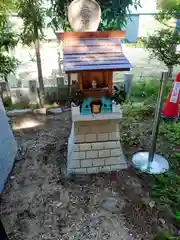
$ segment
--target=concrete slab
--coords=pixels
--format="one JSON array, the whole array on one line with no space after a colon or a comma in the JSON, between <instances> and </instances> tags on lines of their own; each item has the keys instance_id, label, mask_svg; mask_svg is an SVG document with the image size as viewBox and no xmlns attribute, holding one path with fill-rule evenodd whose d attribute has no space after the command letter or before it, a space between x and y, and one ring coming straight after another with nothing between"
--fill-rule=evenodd
<instances>
[{"instance_id":1,"label":"concrete slab","mask_svg":"<svg viewBox=\"0 0 180 240\"><path fill-rule=\"evenodd\" d=\"M52 114L59 114L63 112L62 108L51 108L53 109L49 109L48 108L47 113Z\"/></svg>"},{"instance_id":2,"label":"concrete slab","mask_svg":"<svg viewBox=\"0 0 180 240\"><path fill-rule=\"evenodd\" d=\"M10 116L15 116L27 113L32 112L34 111L31 109L13 109L15 110L11 110L7 111L7 115Z\"/></svg>"},{"instance_id":3,"label":"concrete slab","mask_svg":"<svg viewBox=\"0 0 180 240\"><path fill-rule=\"evenodd\" d=\"M63 107L61 108L55 108L49 109L48 108L47 113L52 114L59 114L63 112L69 111L71 109L69 108Z\"/></svg>"}]
</instances>

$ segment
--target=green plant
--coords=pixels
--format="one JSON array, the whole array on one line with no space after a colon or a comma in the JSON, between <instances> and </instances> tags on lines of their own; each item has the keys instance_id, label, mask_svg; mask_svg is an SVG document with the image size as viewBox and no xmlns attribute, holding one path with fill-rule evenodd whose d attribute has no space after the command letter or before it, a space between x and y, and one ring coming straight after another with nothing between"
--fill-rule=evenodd
<instances>
[{"instance_id":1,"label":"green plant","mask_svg":"<svg viewBox=\"0 0 180 240\"><path fill-rule=\"evenodd\" d=\"M180 150L178 147L180 142L180 125L179 123L175 124L169 124L165 123L161 125L160 130L160 135L164 137L169 143L172 146L174 146L173 151L171 154L169 152L170 160L170 170L166 173L155 177L154 180L153 191L153 195L152 196L156 198L158 200L159 204L161 204L165 205L172 210L175 215L177 213L176 212L180 210L180 190L179 186L180 182L180 153L175 152L179 150Z\"/></svg>"},{"instance_id":2,"label":"green plant","mask_svg":"<svg viewBox=\"0 0 180 240\"><path fill-rule=\"evenodd\" d=\"M165 123L161 125L160 130L160 134L164 135L165 138L173 144L177 144L180 143L180 125L179 123L173 124L171 124Z\"/></svg>"},{"instance_id":3,"label":"green plant","mask_svg":"<svg viewBox=\"0 0 180 240\"><path fill-rule=\"evenodd\" d=\"M138 39L135 43L130 43L127 41L123 41L123 43L125 43L128 47L137 48L144 48L144 39L146 39L141 37L139 38Z\"/></svg>"},{"instance_id":4,"label":"green plant","mask_svg":"<svg viewBox=\"0 0 180 240\"><path fill-rule=\"evenodd\" d=\"M180 64L180 53L177 49L177 51L174 51L174 44L180 44L180 34L172 29L162 29L149 36L146 40L145 38L144 43L145 49L147 49L150 53L151 57L155 57L156 58L160 61L162 62L169 68Z\"/></svg>"},{"instance_id":5,"label":"green plant","mask_svg":"<svg viewBox=\"0 0 180 240\"><path fill-rule=\"evenodd\" d=\"M154 238L152 239L155 240L172 240L173 238L172 234L167 230L163 230L159 232L158 232Z\"/></svg>"},{"instance_id":6,"label":"green plant","mask_svg":"<svg viewBox=\"0 0 180 240\"><path fill-rule=\"evenodd\" d=\"M114 100L116 104L123 104L121 103L125 102L126 96L126 94L124 90L120 88L119 88L116 86L114 86L114 92L112 98L112 100Z\"/></svg>"},{"instance_id":7,"label":"green plant","mask_svg":"<svg viewBox=\"0 0 180 240\"><path fill-rule=\"evenodd\" d=\"M152 176L152 183L150 192L150 196L155 201L160 213L163 213L164 217L167 222L167 226L173 231L167 231L159 233L154 239L161 240L173 239L174 229L179 226L179 220L177 219L177 215L180 211L180 186L179 188L180 180L180 126L179 122L175 124L169 124L161 121L160 129L157 141L157 151L161 154L167 156L170 166L169 171L163 174ZM153 116L156 104L156 99L158 94L159 84L159 80L156 79L145 82L139 82L133 83L132 90L132 94L133 102L123 104L124 115L125 119L120 125L124 133L122 136L122 142L128 155L130 151L130 157L132 157L132 153L131 146L141 147L144 149L150 148L147 145L148 139L152 131L152 124ZM168 81L165 93L166 98L172 85L172 81ZM173 226L172 229L169 225L169 218ZM143 136L140 135L142 131Z\"/></svg>"},{"instance_id":8,"label":"green plant","mask_svg":"<svg viewBox=\"0 0 180 240\"><path fill-rule=\"evenodd\" d=\"M12 4L11 0L6 1L6 5L4 1L0 1L0 78L2 78L6 83L6 87L9 98L10 96L10 92L8 82L8 75L14 72L18 64L18 60L11 56L10 57L9 50L15 47L18 41L18 37L12 30L12 28L9 23L8 16L9 11L11 10ZM2 93L2 97L3 99L3 95Z\"/></svg>"},{"instance_id":9,"label":"green plant","mask_svg":"<svg viewBox=\"0 0 180 240\"><path fill-rule=\"evenodd\" d=\"M158 0L159 14L155 16L156 20L157 20L167 28L167 33L168 35L169 33L168 32L171 32L172 45L171 46L171 55L175 55L175 54L177 51L177 45L179 44L179 40L177 38L179 33L180 27L179 23L180 15L180 1L178 0ZM169 71L169 76L172 76L173 68L176 64L170 64L169 66L165 63L168 67Z\"/></svg>"},{"instance_id":10,"label":"green plant","mask_svg":"<svg viewBox=\"0 0 180 240\"><path fill-rule=\"evenodd\" d=\"M121 29L126 26L126 22L128 18L128 15L130 12L129 6L133 6L136 8L141 5L139 0L131 1L133 0L97 0L97 3L98 1L100 5L102 10L101 25L100 23L99 29L100 31L111 30L117 30Z\"/></svg>"},{"instance_id":11,"label":"green plant","mask_svg":"<svg viewBox=\"0 0 180 240\"><path fill-rule=\"evenodd\" d=\"M127 103L129 104L124 104L123 107L124 112L124 116L130 118L128 117L136 119L141 120L143 119L151 116L152 117L154 113L154 104L146 104L146 105L143 103Z\"/></svg>"},{"instance_id":12,"label":"green plant","mask_svg":"<svg viewBox=\"0 0 180 240\"><path fill-rule=\"evenodd\" d=\"M17 65L17 61L14 57L10 57L9 54L9 50L15 47L18 41L17 35L13 32L11 27L9 23L8 16L8 11L10 11L10 6L8 6L8 4L11 5L9 0L7 3L7 5L2 3L5 1L1 2L0 3L0 77L3 77L6 81L7 76L14 71Z\"/></svg>"},{"instance_id":13,"label":"green plant","mask_svg":"<svg viewBox=\"0 0 180 240\"><path fill-rule=\"evenodd\" d=\"M150 80L148 81L138 82L134 82L132 86L132 97L138 99L145 99L152 96L152 95L156 95L157 97L159 85L159 81L157 80Z\"/></svg>"},{"instance_id":14,"label":"green plant","mask_svg":"<svg viewBox=\"0 0 180 240\"><path fill-rule=\"evenodd\" d=\"M158 20L162 22L165 21L166 21L172 18L172 17L177 18L179 18L180 8L180 1L178 0L158 0L158 5L160 12L160 13L157 17Z\"/></svg>"},{"instance_id":15,"label":"green plant","mask_svg":"<svg viewBox=\"0 0 180 240\"><path fill-rule=\"evenodd\" d=\"M3 79L7 82L7 76L12 73L13 73L16 68L18 64L18 62L16 58L8 56L7 54L9 53L5 52L0 52L0 76L4 78Z\"/></svg>"},{"instance_id":16,"label":"green plant","mask_svg":"<svg viewBox=\"0 0 180 240\"><path fill-rule=\"evenodd\" d=\"M140 101L144 101L145 104L151 104L156 102L158 94L160 83L161 82L157 79L151 79L146 81L140 82L133 82L131 94L131 98L133 102ZM172 86L172 82L170 81L168 81L166 86L164 94L164 98L168 98L167 97Z\"/></svg>"},{"instance_id":17,"label":"green plant","mask_svg":"<svg viewBox=\"0 0 180 240\"><path fill-rule=\"evenodd\" d=\"M152 195L154 198L158 199L159 204L161 204L166 205L172 209L175 214L177 210L178 211L179 211L180 203L180 190L179 185L180 181L180 177L179 173L176 173L173 168L172 170L170 170L166 173L162 175L156 176L154 182L153 188ZM175 167L174 165L172 168Z\"/></svg>"},{"instance_id":18,"label":"green plant","mask_svg":"<svg viewBox=\"0 0 180 240\"><path fill-rule=\"evenodd\" d=\"M12 106L11 99L10 97L6 97L8 98L4 98L3 101L4 106L7 110L8 107L8 109Z\"/></svg>"}]
</instances>

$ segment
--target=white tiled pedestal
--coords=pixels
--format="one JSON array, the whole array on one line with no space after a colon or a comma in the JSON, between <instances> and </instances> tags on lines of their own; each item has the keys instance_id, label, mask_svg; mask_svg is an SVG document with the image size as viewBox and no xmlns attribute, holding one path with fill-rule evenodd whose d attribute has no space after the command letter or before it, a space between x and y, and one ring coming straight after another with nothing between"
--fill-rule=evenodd
<instances>
[{"instance_id":1,"label":"white tiled pedestal","mask_svg":"<svg viewBox=\"0 0 180 240\"><path fill-rule=\"evenodd\" d=\"M122 150L120 140L119 122L122 117L122 113L121 109L119 105L113 105L113 113L90 115L80 115L79 107L72 107L72 128L68 143L68 174L72 173L81 174L87 174L103 172L109 172L126 168L127 166Z\"/></svg>"}]
</instances>

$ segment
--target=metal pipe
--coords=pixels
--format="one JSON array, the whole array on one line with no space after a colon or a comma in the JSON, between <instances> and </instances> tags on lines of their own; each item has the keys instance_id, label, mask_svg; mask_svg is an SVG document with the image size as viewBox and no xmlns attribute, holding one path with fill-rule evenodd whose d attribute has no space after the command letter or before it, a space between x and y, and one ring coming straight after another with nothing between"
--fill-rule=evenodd
<instances>
[{"instance_id":1,"label":"metal pipe","mask_svg":"<svg viewBox=\"0 0 180 240\"><path fill-rule=\"evenodd\" d=\"M163 97L165 86L167 82L168 78L168 71L163 71L162 74L160 82L160 88L159 92L158 97L156 108L154 121L153 125L152 138L151 148L150 148L148 160L148 167L149 167L153 160L156 149L156 144L157 138L159 127L161 111L162 111Z\"/></svg>"},{"instance_id":2,"label":"metal pipe","mask_svg":"<svg viewBox=\"0 0 180 240\"><path fill-rule=\"evenodd\" d=\"M131 95L132 84L133 74L131 73L125 73L124 76L124 87L126 94L126 98L129 102Z\"/></svg>"}]
</instances>

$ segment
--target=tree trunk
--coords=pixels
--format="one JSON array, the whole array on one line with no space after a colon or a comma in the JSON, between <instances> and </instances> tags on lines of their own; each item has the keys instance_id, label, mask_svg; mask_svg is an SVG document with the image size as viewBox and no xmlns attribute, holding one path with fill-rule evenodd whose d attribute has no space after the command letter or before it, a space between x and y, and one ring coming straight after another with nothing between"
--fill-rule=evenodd
<instances>
[{"instance_id":1,"label":"tree trunk","mask_svg":"<svg viewBox=\"0 0 180 240\"><path fill-rule=\"evenodd\" d=\"M68 74L68 104L69 108L71 104L71 77L69 72Z\"/></svg>"},{"instance_id":2,"label":"tree trunk","mask_svg":"<svg viewBox=\"0 0 180 240\"><path fill-rule=\"evenodd\" d=\"M173 66L169 67L168 68L168 77L172 77L173 70Z\"/></svg>"},{"instance_id":3,"label":"tree trunk","mask_svg":"<svg viewBox=\"0 0 180 240\"><path fill-rule=\"evenodd\" d=\"M8 81L7 76L4 76L5 86L4 85L2 92L1 90L1 94L0 94L3 102L4 104L5 100L8 100L8 103L11 105L12 104L11 93Z\"/></svg>"},{"instance_id":4,"label":"tree trunk","mask_svg":"<svg viewBox=\"0 0 180 240\"><path fill-rule=\"evenodd\" d=\"M35 41L35 49L37 64L38 75L39 87L39 95L40 103L40 107L44 107L44 86L42 72L41 58L40 53L40 45L39 38L38 27L35 23L34 25L34 29Z\"/></svg>"}]
</instances>

